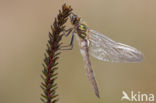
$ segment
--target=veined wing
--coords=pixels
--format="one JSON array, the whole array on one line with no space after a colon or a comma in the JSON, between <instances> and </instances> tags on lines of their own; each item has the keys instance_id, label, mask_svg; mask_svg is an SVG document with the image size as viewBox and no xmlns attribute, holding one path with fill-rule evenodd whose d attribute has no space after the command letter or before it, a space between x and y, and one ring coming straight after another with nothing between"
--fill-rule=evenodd
<instances>
[{"instance_id":1,"label":"veined wing","mask_svg":"<svg viewBox=\"0 0 156 103\"><path fill-rule=\"evenodd\" d=\"M132 47L112 40L101 33L97 32L94 30L89 30L88 33L89 33L88 36L89 41L90 39L89 53L94 57L100 60L106 61L117 62L138 62L142 60L143 60L143 54L135 48Z\"/></svg>"},{"instance_id":2,"label":"veined wing","mask_svg":"<svg viewBox=\"0 0 156 103\"><path fill-rule=\"evenodd\" d=\"M82 55L83 59L85 63L85 70L86 68L88 78L92 85L95 93L98 98L100 98L98 88L94 75L91 64L89 57L88 49L88 45L87 40L84 40L80 42L80 47L81 45L80 51Z\"/></svg>"}]
</instances>

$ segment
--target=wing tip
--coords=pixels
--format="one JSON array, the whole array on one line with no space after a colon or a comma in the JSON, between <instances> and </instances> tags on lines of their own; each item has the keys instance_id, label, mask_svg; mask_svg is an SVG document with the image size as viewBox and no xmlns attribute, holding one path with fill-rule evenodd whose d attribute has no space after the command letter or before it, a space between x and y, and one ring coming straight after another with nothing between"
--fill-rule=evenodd
<instances>
[{"instance_id":1,"label":"wing tip","mask_svg":"<svg viewBox=\"0 0 156 103\"><path fill-rule=\"evenodd\" d=\"M136 60L133 62L142 62L144 60L144 56L143 53L139 52L140 53L136 56Z\"/></svg>"}]
</instances>

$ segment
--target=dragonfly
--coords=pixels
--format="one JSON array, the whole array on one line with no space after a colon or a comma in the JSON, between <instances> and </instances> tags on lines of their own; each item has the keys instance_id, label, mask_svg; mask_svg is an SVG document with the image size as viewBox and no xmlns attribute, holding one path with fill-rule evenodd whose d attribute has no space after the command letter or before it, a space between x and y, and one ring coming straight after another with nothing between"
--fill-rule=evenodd
<instances>
[{"instance_id":1,"label":"dragonfly","mask_svg":"<svg viewBox=\"0 0 156 103\"><path fill-rule=\"evenodd\" d=\"M139 62L143 60L143 55L140 51L133 47L129 46L125 44L120 43L113 40L103 34L92 29L88 28L87 24L82 20L82 18L77 15L73 13L72 13L70 17L70 22L71 20L72 27L67 30L64 31L66 32L65 36L67 36L70 34L72 35L69 47L68 49L72 50L73 46L74 37L76 34L76 37L79 42L81 55L82 55L84 63L85 63L85 67L87 74L89 80L92 85L93 88L96 96L99 98L100 98L98 87L96 81L91 64L90 57L90 55L96 58L96 59L108 62Z\"/></svg>"}]
</instances>

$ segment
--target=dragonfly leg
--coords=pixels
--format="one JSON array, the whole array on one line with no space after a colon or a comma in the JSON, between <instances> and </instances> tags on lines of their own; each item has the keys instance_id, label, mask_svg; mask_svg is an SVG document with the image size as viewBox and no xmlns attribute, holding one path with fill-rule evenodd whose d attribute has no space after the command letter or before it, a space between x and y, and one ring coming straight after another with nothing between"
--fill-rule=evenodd
<instances>
[{"instance_id":1,"label":"dragonfly leg","mask_svg":"<svg viewBox=\"0 0 156 103\"><path fill-rule=\"evenodd\" d=\"M73 29L74 28L70 28L66 30L63 30L63 32L66 37L70 34L71 34L71 33Z\"/></svg>"},{"instance_id":2,"label":"dragonfly leg","mask_svg":"<svg viewBox=\"0 0 156 103\"><path fill-rule=\"evenodd\" d=\"M72 34L72 37L69 45L65 46L61 46L61 50L72 50L73 49L74 39L74 31Z\"/></svg>"}]
</instances>

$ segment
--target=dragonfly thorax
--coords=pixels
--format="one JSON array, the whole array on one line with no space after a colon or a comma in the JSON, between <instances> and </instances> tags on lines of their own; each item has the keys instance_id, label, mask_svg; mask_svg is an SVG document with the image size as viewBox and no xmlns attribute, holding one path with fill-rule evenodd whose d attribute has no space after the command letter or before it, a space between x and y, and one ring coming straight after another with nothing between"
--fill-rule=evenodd
<instances>
[{"instance_id":1,"label":"dragonfly thorax","mask_svg":"<svg viewBox=\"0 0 156 103\"><path fill-rule=\"evenodd\" d=\"M87 34L86 31L87 33L87 26L84 24L79 24L78 26L77 24L77 29L76 27L78 35L83 39L85 39Z\"/></svg>"}]
</instances>

